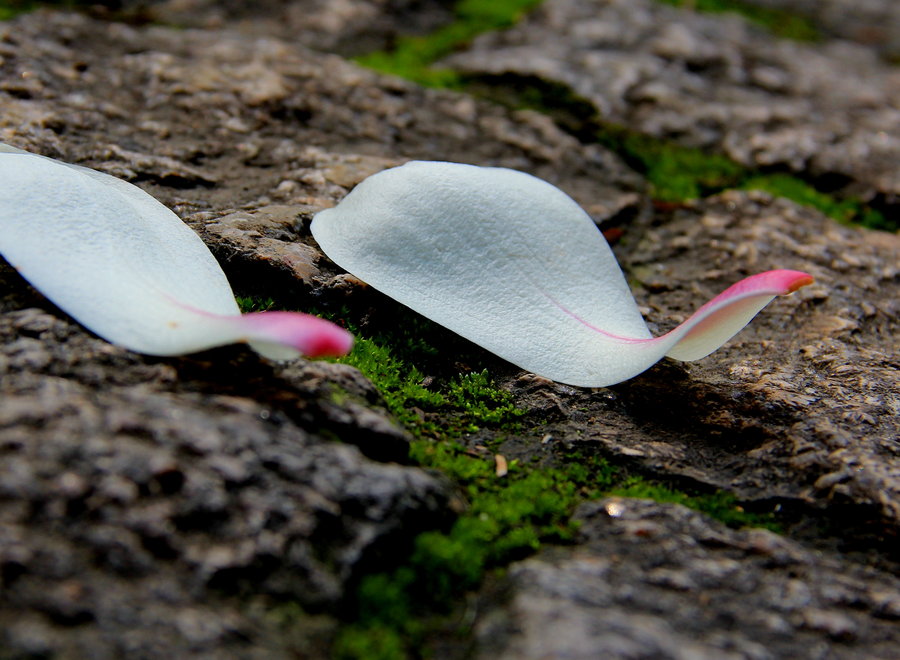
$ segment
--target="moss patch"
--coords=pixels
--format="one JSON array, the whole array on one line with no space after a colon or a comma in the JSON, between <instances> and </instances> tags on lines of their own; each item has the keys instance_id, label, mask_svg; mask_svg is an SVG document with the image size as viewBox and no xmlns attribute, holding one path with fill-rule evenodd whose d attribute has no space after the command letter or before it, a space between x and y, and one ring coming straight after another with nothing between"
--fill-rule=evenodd
<instances>
[{"instance_id":1,"label":"moss patch","mask_svg":"<svg viewBox=\"0 0 900 660\"><path fill-rule=\"evenodd\" d=\"M354 623L341 630L334 648L334 656L340 658L364 658L368 649L390 639L390 653L379 657L404 658L421 645L426 634L444 624L439 615L449 613L454 602L466 591L478 587L487 571L532 554L545 542L561 543L572 540L577 529L570 519L571 511L587 492L598 492L612 483L615 471L600 458L581 464L578 477L563 469L535 470L513 465L505 477L496 477L491 459L467 454L460 446L420 442L415 447L416 456L423 465L436 468L455 478L465 490L471 505L447 532L428 532L419 536L407 563L394 571L367 576L360 585L354 605Z\"/></svg>"},{"instance_id":2,"label":"moss patch","mask_svg":"<svg viewBox=\"0 0 900 660\"><path fill-rule=\"evenodd\" d=\"M271 310L277 305L272 297L265 297L242 295L235 296L239 308L242 313L251 313Z\"/></svg>"},{"instance_id":3,"label":"moss patch","mask_svg":"<svg viewBox=\"0 0 900 660\"><path fill-rule=\"evenodd\" d=\"M571 516L577 504L609 493L677 502L704 512L732 526L757 525L775 526L772 517L744 512L734 497L724 493L689 493L633 475L593 453L577 451L555 452L547 467L510 461L506 475L498 476L494 449L526 422L528 412L515 408L511 395L495 385L485 371L473 371L448 378L444 385L426 385L427 362L445 359L423 338L430 335L427 321L422 320L414 336L381 335L376 338L359 337L356 350L343 360L360 368L380 389L390 410L415 435L410 458L420 466L439 471L456 482L468 505L449 529L426 532L416 538L409 556L395 569L362 577L331 650L334 658L402 658L423 656L430 638L440 631L465 637L452 615L465 593L478 587L487 574L537 551L544 545L574 542L578 529ZM463 444L464 434L474 429L487 429L488 438L475 448Z\"/></svg>"},{"instance_id":4,"label":"moss patch","mask_svg":"<svg viewBox=\"0 0 900 660\"><path fill-rule=\"evenodd\" d=\"M900 227L896 219L890 220L881 212L867 205L859 199L849 198L840 199L819 190L795 176L783 173L774 174L748 174L740 184L741 188L749 190L762 190L775 196L787 198L799 204L817 209L824 214L844 224L855 224L869 228L896 232Z\"/></svg>"},{"instance_id":5,"label":"moss patch","mask_svg":"<svg viewBox=\"0 0 900 660\"><path fill-rule=\"evenodd\" d=\"M387 338L365 338L355 331L357 338L354 350L339 361L357 367L373 382L382 394L388 409L398 421L418 437L457 437L462 433L476 431L485 426L497 429L514 430L516 420L525 413L515 407L509 393L496 387L486 371L461 373L439 385L431 384L414 362L399 356ZM431 357L438 356L437 350L423 340L421 336L409 337L400 352Z\"/></svg>"},{"instance_id":6,"label":"moss patch","mask_svg":"<svg viewBox=\"0 0 900 660\"><path fill-rule=\"evenodd\" d=\"M459 88L463 85L458 74L452 70L431 68L431 64L469 42L477 35L486 31L506 28L518 21L525 12L540 4L540 0L460 0L454 7L455 21L428 35L399 37L391 52L378 52L356 58L357 63L381 72L399 76L426 86L445 88Z\"/></svg>"},{"instance_id":7,"label":"moss patch","mask_svg":"<svg viewBox=\"0 0 900 660\"><path fill-rule=\"evenodd\" d=\"M31 1L4 0L0 2L0 20L8 20L18 15L38 8L39 4Z\"/></svg>"},{"instance_id":8,"label":"moss patch","mask_svg":"<svg viewBox=\"0 0 900 660\"><path fill-rule=\"evenodd\" d=\"M897 231L898 221L889 221L885 215L855 197L842 198L817 190L812 184L795 175L783 172L768 173L744 167L722 155L679 145L673 142L641 134L612 124L600 124L596 129L595 140L619 154L628 164L646 177L652 186L651 193L655 200L674 203L700 198L732 188L747 190L761 190L817 210L841 223L858 225L873 229Z\"/></svg>"},{"instance_id":9,"label":"moss patch","mask_svg":"<svg viewBox=\"0 0 900 660\"><path fill-rule=\"evenodd\" d=\"M42 7L52 7L68 9L83 9L96 4L104 4L101 2L92 2L89 0L46 0L42 1L28 0L0 0L0 20L8 20L20 14L36 10Z\"/></svg>"},{"instance_id":10,"label":"moss patch","mask_svg":"<svg viewBox=\"0 0 900 660\"><path fill-rule=\"evenodd\" d=\"M738 0L657 0L661 3L683 8L712 13L732 13L737 14L777 36L798 41L813 42L821 39L821 33L812 21L805 17L786 10L764 7Z\"/></svg>"},{"instance_id":11,"label":"moss patch","mask_svg":"<svg viewBox=\"0 0 900 660\"><path fill-rule=\"evenodd\" d=\"M780 533L784 531L772 514L759 514L746 511L732 494L724 491L715 491L708 493L690 493L675 489L666 484L637 477L632 477L626 479L608 494L653 500L659 502L676 503L701 512L731 527L762 527Z\"/></svg>"},{"instance_id":12,"label":"moss patch","mask_svg":"<svg viewBox=\"0 0 900 660\"><path fill-rule=\"evenodd\" d=\"M595 133L595 140L620 155L629 165L646 176L651 184L654 199L666 202L678 202L702 197L738 185L746 175L745 169L725 156L706 152L700 149L685 147L610 124L600 124Z\"/></svg>"},{"instance_id":13,"label":"moss patch","mask_svg":"<svg viewBox=\"0 0 900 660\"><path fill-rule=\"evenodd\" d=\"M490 456L476 456L453 443L417 441L413 454L421 465L439 470L451 477L464 489L471 506L448 530L420 534L406 563L393 571L368 575L361 581L349 617L353 622L340 629L334 647L333 657L344 659L418 657L430 634L459 624L449 623L451 614L465 592L476 588L488 573L536 552L544 544L564 544L574 541L578 530L570 515L579 503L608 494L679 503L704 512L734 527L749 525L778 529L771 516L746 513L728 493L688 494L638 477L626 477L621 469L594 455L572 453L560 467L546 469L513 465L506 477L497 477Z\"/></svg>"}]
</instances>

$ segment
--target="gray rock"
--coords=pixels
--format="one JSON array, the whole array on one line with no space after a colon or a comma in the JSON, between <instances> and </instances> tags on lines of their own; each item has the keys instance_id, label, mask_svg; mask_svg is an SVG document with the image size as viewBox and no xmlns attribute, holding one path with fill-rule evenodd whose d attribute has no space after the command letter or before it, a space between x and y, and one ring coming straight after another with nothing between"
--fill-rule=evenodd
<instances>
[{"instance_id":1,"label":"gray rock","mask_svg":"<svg viewBox=\"0 0 900 660\"><path fill-rule=\"evenodd\" d=\"M682 506L641 500L610 498L581 506L576 516L582 523L583 542L573 549L558 549L515 564L481 610L476 626L479 658L521 659L560 658L760 659L779 658L894 658L900 639L900 582L892 574L845 564L841 558L813 551L763 529L732 530Z\"/></svg>"},{"instance_id":2,"label":"gray rock","mask_svg":"<svg viewBox=\"0 0 900 660\"><path fill-rule=\"evenodd\" d=\"M6 296L0 309L0 515L0 572L3 582L0 621L7 653L58 653L62 657L154 656L185 648L222 655L238 634L262 649L264 627L247 614L234 596L292 600L310 611L333 609L345 595L347 582L422 531L449 518L446 484L416 469L370 462L350 445L324 440L320 433L330 428L338 437L367 433L369 444L405 445L405 436L374 410L327 399L328 382L343 383L342 392L371 387L355 370L338 365L298 363L284 368L281 377L242 351L227 349L178 360L146 359L92 337L54 310L26 306L30 299L18 277L4 265L2 285Z\"/></svg>"},{"instance_id":3,"label":"gray rock","mask_svg":"<svg viewBox=\"0 0 900 660\"><path fill-rule=\"evenodd\" d=\"M691 146L720 151L747 167L785 168L811 178L846 184L847 190L868 199L881 194L894 201L900 190L900 74L867 49L843 41L808 46L771 37L735 16L698 14L649 0L548 0L512 30L480 36L469 49L443 62L469 74L533 76L564 85L592 104L599 119Z\"/></svg>"}]
</instances>

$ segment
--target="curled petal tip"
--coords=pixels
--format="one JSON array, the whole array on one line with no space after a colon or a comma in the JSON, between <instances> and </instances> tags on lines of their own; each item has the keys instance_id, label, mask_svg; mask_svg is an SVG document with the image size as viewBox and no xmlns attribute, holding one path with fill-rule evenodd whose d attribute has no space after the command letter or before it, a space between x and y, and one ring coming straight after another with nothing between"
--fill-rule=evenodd
<instances>
[{"instance_id":1,"label":"curled petal tip","mask_svg":"<svg viewBox=\"0 0 900 660\"><path fill-rule=\"evenodd\" d=\"M784 269L763 272L746 278L733 285L704 305L685 322L659 340L670 345L666 355L681 360L693 360L704 357L716 349L742 329L764 307L775 297L789 294L815 281L808 273Z\"/></svg>"},{"instance_id":2,"label":"curled petal tip","mask_svg":"<svg viewBox=\"0 0 900 660\"><path fill-rule=\"evenodd\" d=\"M747 277L731 286L708 303L704 307L732 298L752 294L756 295L767 294L774 296L790 294L814 281L813 277L806 272L783 269L777 269L760 273Z\"/></svg>"}]
</instances>

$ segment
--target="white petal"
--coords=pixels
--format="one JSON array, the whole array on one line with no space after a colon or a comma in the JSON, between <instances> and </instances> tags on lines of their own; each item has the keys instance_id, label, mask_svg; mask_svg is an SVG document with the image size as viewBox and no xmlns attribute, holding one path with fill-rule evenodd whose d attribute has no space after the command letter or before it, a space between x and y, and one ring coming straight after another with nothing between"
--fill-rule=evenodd
<instances>
[{"instance_id":1,"label":"white petal","mask_svg":"<svg viewBox=\"0 0 900 660\"><path fill-rule=\"evenodd\" d=\"M178 355L238 341L260 341L260 352L276 359L299 355L296 345L274 347L270 323L243 320L223 271L200 238L173 213L138 187L101 173L0 145L0 252L13 267L57 305L99 336L135 351L157 355ZM300 319L299 324L323 332L323 326Z\"/></svg>"},{"instance_id":2,"label":"white petal","mask_svg":"<svg viewBox=\"0 0 900 660\"><path fill-rule=\"evenodd\" d=\"M547 182L514 170L437 162L413 162L368 177L334 208L319 212L312 223L312 233L326 254L339 265L382 292L518 366L551 379L576 385L599 386L617 383L644 371L683 341L705 344L736 332L734 314L746 312L733 300L711 317L729 327L719 333L687 326L668 337L652 339L610 248L590 217L567 195Z\"/></svg>"}]
</instances>

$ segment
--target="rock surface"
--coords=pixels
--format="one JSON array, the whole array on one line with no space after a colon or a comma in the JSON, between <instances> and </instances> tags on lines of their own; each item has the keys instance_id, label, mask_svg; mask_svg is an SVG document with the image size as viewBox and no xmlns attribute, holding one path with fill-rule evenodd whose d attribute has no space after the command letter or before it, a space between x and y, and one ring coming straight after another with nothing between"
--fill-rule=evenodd
<instances>
[{"instance_id":1,"label":"rock surface","mask_svg":"<svg viewBox=\"0 0 900 660\"><path fill-rule=\"evenodd\" d=\"M209 243L237 290L293 306L353 304L361 322L392 328L400 310L324 259L308 232L308 221L370 174L414 157L526 169L566 189L601 223L616 223L624 234L615 249L655 332L666 330L737 278L776 266L810 271L818 283L770 306L744 333L711 357L691 365L667 362L616 388L586 390L556 385L515 369L462 342L427 366L426 381L486 366L526 412L520 433L479 430L462 443L493 442L508 459L526 465L576 445L642 474L704 488L725 488L751 507L789 511L791 539L760 531L734 531L674 506L625 500L618 515L609 515L612 499L582 506L583 538L513 565L499 595L486 588L476 625L475 656L532 657L606 649L609 657L887 657L900 641L896 551L900 520L898 235L842 227L814 211L757 193L730 192L673 208L653 208L643 179L600 145L581 143L541 113L508 110L459 93L429 90L360 69L341 57L310 49L350 51L446 21L448 2L265 2L252 13L241 3L154 3L153 17L193 28L143 27L67 13L41 12L0 24L0 141L111 173L139 184L174 210ZM0 657L323 657L359 576L402 561L414 534L450 521L460 505L452 483L405 464L409 435L386 416L379 391L353 368L325 363L267 364L239 346L177 359L145 358L93 338L0 263ZM759 34L731 16L704 17L653 4L550 0L516 29L482 39L452 62L472 70L547 75L642 131L721 149L750 165L779 163L812 178L837 175L858 193L887 198L898 193L898 77L866 49L841 43L798 47ZM522 54L551 34L539 61Z\"/></svg>"},{"instance_id":2,"label":"rock surface","mask_svg":"<svg viewBox=\"0 0 900 660\"><path fill-rule=\"evenodd\" d=\"M288 2L277 0L263 0L256 2L205 0L157 0L149 4L141 0L118 0L116 10L131 20L151 21L198 28L237 28L246 33L279 37L320 51L337 52L346 55L360 54L390 48L398 35L405 34L425 34L452 20L454 0L295 0Z\"/></svg>"},{"instance_id":3,"label":"rock surface","mask_svg":"<svg viewBox=\"0 0 900 660\"><path fill-rule=\"evenodd\" d=\"M647 658L696 660L794 658L895 658L900 612L900 583L895 576L857 567L848 570L842 561L826 554L816 553L765 530L734 531L679 505L611 498L583 505L575 515L581 521L583 542L575 549L556 550L516 564L495 591L478 622L479 658L535 660L545 658Z\"/></svg>"},{"instance_id":4,"label":"rock surface","mask_svg":"<svg viewBox=\"0 0 900 660\"><path fill-rule=\"evenodd\" d=\"M747 167L788 169L870 199L885 195L894 205L900 190L900 72L877 58L869 49L844 42L809 45L780 40L758 30L734 15L705 15L679 10L651 0L548 0L512 30L480 36L468 50L444 62L470 74L533 76L564 85L592 104L601 120L619 124L656 137L673 139L685 145L718 150Z\"/></svg>"}]
</instances>

